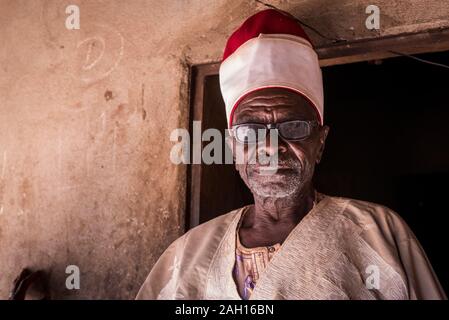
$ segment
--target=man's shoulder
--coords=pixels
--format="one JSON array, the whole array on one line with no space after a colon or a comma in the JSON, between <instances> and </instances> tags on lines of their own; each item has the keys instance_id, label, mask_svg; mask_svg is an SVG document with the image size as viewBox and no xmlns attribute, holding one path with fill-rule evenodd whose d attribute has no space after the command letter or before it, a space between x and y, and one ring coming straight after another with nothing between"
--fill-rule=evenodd
<instances>
[{"instance_id":1,"label":"man's shoulder","mask_svg":"<svg viewBox=\"0 0 449 320\"><path fill-rule=\"evenodd\" d=\"M328 196L334 201L339 203L342 207L341 214L365 230L375 229L392 232L398 232L407 236L409 236L409 229L406 223L400 215L389 207L378 203L356 199L342 197Z\"/></svg>"},{"instance_id":2,"label":"man's shoulder","mask_svg":"<svg viewBox=\"0 0 449 320\"><path fill-rule=\"evenodd\" d=\"M246 207L242 207L220 215L212 219L202 223L194 227L187 231L184 235L185 238L201 236L199 237L205 237L209 235L220 234L224 234L228 229L232 222L233 222L237 219L241 212Z\"/></svg>"},{"instance_id":3,"label":"man's shoulder","mask_svg":"<svg viewBox=\"0 0 449 320\"><path fill-rule=\"evenodd\" d=\"M346 197L334 196L326 196L336 201L345 203L346 207L345 209L356 213L371 214L380 215L378 214L385 215L398 215L393 210L386 206L378 203L369 201L351 198Z\"/></svg>"},{"instance_id":4,"label":"man's shoulder","mask_svg":"<svg viewBox=\"0 0 449 320\"><path fill-rule=\"evenodd\" d=\"M236 209L224 214L218 216L210 220L193 227L170 243L169 247L165 251L166 253L171 252L175 255L186 250L196 250L200 247L205 248L205 247L210 248L216 246L221 240L229 229L230 226L238 217L241 212L245 207Z\"/></svg>"}]
</instances>

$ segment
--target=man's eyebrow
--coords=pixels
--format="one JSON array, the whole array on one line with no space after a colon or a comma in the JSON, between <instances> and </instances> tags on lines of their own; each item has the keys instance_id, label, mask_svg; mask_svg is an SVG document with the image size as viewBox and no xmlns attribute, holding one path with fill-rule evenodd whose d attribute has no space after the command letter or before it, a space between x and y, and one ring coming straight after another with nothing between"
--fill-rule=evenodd
<instances>
[{"instance_id":1,"label":"man's eyebrow","mask_svg":"<svg viewBox=\"0 0 449 320\"><path fill-rule=\"evenodd\" d=\"M279 101L276 103L272 103L268 104L261 102L254 102L246 104L246 102L239 105L238 107L240 112L246 112L251 111L256 107L267 107L271 108L282 107L286 107L288 108L296 104L294 101Z\"/></svg>"},{"instance_id":2,"label":"man's eyebrow","mask_svg":"<svg viewBox=\"0 0 449 320\"><path fill-rule=\"evenodd\" d=\"M252 122L258 122L257 119L258 117L251 114L245 113L246 114L239 115L239 116L234 123L235 124L247 123Z\"/></svg>"},{"instance_id":3,"label":"man's eyebrow","mask_svg":"<svg viewBox=\"0 0 449 320\"><path fill-rule=\"evenodd\" d=\"M258 122L263 122L265 118L264 115L253 111L253 106L248 106L239 110L238 119L235 119L234 124L248 123L253 122L257 123ZM283 110L279 110L277 116L280 120L279 122L294 120L314 120L314 117L300 112L296 112L292 115L287 108ZM284 119L287 114L292 119ZM275 108L277 106L272 106Z\"/></svg>"}]
</instances>

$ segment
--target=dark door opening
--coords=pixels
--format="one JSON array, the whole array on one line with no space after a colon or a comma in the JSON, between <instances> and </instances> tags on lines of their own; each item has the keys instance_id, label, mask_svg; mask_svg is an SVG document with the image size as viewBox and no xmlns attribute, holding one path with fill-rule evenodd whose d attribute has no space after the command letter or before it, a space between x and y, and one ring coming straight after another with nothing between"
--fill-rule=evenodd
<instances>
[{"instance_id":1,"label":"dark door opening","mask_svg":"<svg viewBox=\"0 0 449 320\"><path fill-rule=\"evenodd\" d=\"M200 208L199 223L207 221L217 216L228 212L234 209L239 208L247 204L253 203L253 196L240 177L233 164L216 164L206 165L202 164L201 169ZM224 138L227 125L224 103L220 91L218 74L205 76L204 87L204 104L203 113L202 130L213 128L219 129ZM228 148L223 139L223 149Z\"/></svg>"}]
</instances>

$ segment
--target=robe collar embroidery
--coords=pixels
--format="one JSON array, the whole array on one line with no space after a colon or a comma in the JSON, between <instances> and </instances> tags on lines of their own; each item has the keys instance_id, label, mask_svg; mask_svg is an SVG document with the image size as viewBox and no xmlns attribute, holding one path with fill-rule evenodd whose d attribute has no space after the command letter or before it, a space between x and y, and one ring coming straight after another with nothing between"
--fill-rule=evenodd
<instances>
[{"instance_id":1,"label":"robe collar embroidery","mask_svg":"<svg viewBox=\"0 0 449 320\"><path fill-rule=\"evenodd\" d=\"M248 300L257 284L258 280L274 256L279 250L282 244L280 243L276 243L272 245L266 246L250 247L252 248L245 247L240 241L240 236L239 234L240 228L245 216L248 213L249 205L243 211L239 220L236 232L236 248L235 257L236 259L233 271L233 276L237 286L240 295L244 300ZM312 209L314 208L319 200L318 194L315 189Z\"/></svg>"},{"instance_id":2,"label":"robe collar embroidery","mask_svg":"<svg viewBox=\"0 0 449 320\"><path fill-rule=\"evenodd\" d=\"M236 235L237 226L242 216L249 206L246 206L236 211L234 217L219 245L208 270L207 281L204 295L209 299L222 299L225 294L227 299L241 300L239 293L232 274L235 261ZM306 246L313 236L310 232L310 224L321 224L322 220L320 218L327 215L323 211L327 212L326 208L329 203L329 198L317 192L318 202L300 222L296 226L288 236L259 279L258 284L251 295L250 300L255 299L263 299L271 295L262 291L264 283L269 283L270 275L274 272L283 272L281 265L290 259L289 250L293 247L298 245L298 241L303 244L302 250L306 250Z\"/></svg>"}]
</instances>

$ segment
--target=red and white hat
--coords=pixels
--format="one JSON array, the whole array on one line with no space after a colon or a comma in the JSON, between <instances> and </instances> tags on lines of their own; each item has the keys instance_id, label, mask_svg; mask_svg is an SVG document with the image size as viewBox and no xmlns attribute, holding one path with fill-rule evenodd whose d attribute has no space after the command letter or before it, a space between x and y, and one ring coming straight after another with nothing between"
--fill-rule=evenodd
<instances>
[{"instance_id":1,"label":"red and white hat","mask_svg":"<svg viewBox=\"0 0 449 320\"><path fill-rule=\"evenodd\" d=\"M291 90L305 97L316 110L322 125L323 123L323 93L322 76L318 58L309 39L300 25L291 15L271 8L257 13L246 20L231 36L227 42L219 72L220 86L225 103L228 126L232 126L233 113L241 100L249 93L266 88L283 88Z\"/></svg>"}]
</instances>

